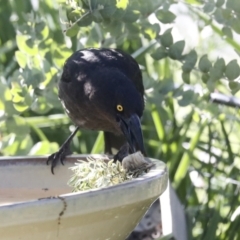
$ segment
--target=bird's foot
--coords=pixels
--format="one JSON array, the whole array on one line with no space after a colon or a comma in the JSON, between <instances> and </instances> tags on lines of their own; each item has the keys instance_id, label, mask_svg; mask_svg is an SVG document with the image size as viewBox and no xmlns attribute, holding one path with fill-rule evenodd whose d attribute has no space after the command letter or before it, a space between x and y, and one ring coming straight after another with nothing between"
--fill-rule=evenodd
<instances>
[{"instance_id":1,"label":"bird's foot","mask_svg":"<svg viewBox=\"0 0 240 240\"><path fill-rule=\"evenodd\" d=\"M60 149L56 152L49 156L47 162L47 166L51 161L51 171L53 175L54 173L54 169L58 163L60 161L63 166L64 164L64 162L63 162L67 155L70 155L71 153L69 144L64 144L66 145L62 145Z\"/></svg>"},{"instance_id":2,"label":"bird's foot","mask_svg":"<svg viewBox=\"0 0 240 240\"><path fill-rule=\"evenodd\" d=\"M122 162L122 161L125 157L129 155L129 144L127 143L123 145L119 150L115 156L114 154L114 162L118 161Z\"/></svg>"}]
</instances>

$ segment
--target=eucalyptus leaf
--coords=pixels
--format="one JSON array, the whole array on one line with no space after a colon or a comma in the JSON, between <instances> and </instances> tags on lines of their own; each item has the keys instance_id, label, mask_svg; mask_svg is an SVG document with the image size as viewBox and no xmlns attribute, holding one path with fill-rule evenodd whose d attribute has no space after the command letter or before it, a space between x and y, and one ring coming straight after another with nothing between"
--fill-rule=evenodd
<instances>
[{"instance_id":1,"label":"eucalyptus leaf","mask_svg":"<svg viewBox=\"0 0 240 240\"><path fill-rule=\"evenodd\" d=\"M72 37L77 35L79 31L79 26L76 24L72 25L71 27L67 28L67 30L65 32L67 36Z\"/></svg>"},{"instance_id":2,"label":"eucalyptus leaf","mask_svg":"<svg viewBox=\"0 0 240 240\"><path fill-rule=\"evenodd\" d=\"M186 84L190 84L190 73L188 72L182 72L182 78L183 80Z\"/></svg>"},{"instance_id":3,"label":"eucalyptus leaf","mask_svg":"<svg viewBox=\"0 0 240 240\"><path fill-rule=\"evenodd\" d=\"M140 12L136 10L129 10L131 9L127 10L125 14L122 19L124 22L128 22L133 23L131 22L136 22L140 15Z\"/></svg>"},{"instance_id":4,"label":"eucalyptus leaf","mask_svg":"<svg viewBox=\"0 0 240 240\"><path fill-rule=\"evenodd\" d=\"M117 0L116 5L116 7L124 10L126 9L129 3L129 0Z\"/></svg>"},{"instance_id":5,"label":"eucalyptus leaf","mask_svg":"<svg viewBox=\"0 0 240 240\"><path fill-rule=\"evenodd\" d=\"M240 19L234 18L232 20L231 18L230 24L232 28L236 33L240 34Z\"/></svg>"},{"instance_id":6,"label":"eucalyptus leaf","mask_svg":"<svg viewBox=\"0 0 240 240\"><path fill-rule=\"evenodd\" d=\"M92 13L93 17L93 21L99 23L103 21L103 18L99 10L94 10Z\"/></svg>"},{"instance_id":7,"label":"eucalyptus leaf","mask_svg":"<svg viewBox=\"0 0 240 240\"><path fill-rule=\"evenodd\" d=\"M169 57L171 57L173 59L178 59L178 60L182 59L182 53L185 46L185 41L181 40L182 41L179 41L173 44L169 47Z\"/></svg>"},{"instance_id":8,"label":"eucalyptus leaf","mask_svg":"<svg viewBox=\"0 0 240 240\"><path fill-rule=\"evenodd\" d=\"M173 43L173 38L171 33L172 29L167 29L160 37L160 41L163 46L166 47L170 47Z\"/></svg>"},{"instance_id":9,"label":"eucalyptus leaf","mask_svg":"<svg viewBox=\"0 0 240 240\"><path fill-rule=\"evenodd\" d=\"M213 1L209 1L207 2L206 2L203 8L204 12L209 13L213 11L215 7L215 3Z\"/></svg>"},{"instance_id":10,"label":"eucalyptus leaf","mask_svg":"<svg viewBox=\"0 0 240 240\"><path fill-rule=\"evenodd\" d=\"M31 55L34 55L38 53L38 48L36 44L37 43L34 43L30 36L24 35L17 35L16 37L16 41L19 49L20 49L21 52Z\"/></svg>"},{"instance_id":11,"label":"eucalyptus leaf","mask_svg":"<svg viewBox=\"0 0 240 240\"><path fill-rule=\"evenodd\" d=\"M175 14L168 10L164 11L166 10L159 9L161 10L158 10L155 14L157 18L160 22L165 23L163 24L171 23L175 20L176 16Z\"/></svg>"},{"instance_id":12,"label":"eucalyptus leaf","mask_svg":"<svg viewBox=\"0 0 240 240\"><path fill-rule=\"evenodd\" d=\"M203 55L200 59L199 64L199 69L203 72L207 73L210 69L212 65L210 61L209 60L207 55Z\"/></svg>"},{"instance_id":13,"label":"eucalyptus leaf","mask_svg":"<svg viewBox=\"0 0 240 240\"><path fill-rule=\"evenodd\" d=\"M236 92L240 90L240 83L238 82L230 81L229 84L229 88L236 93Z\"/></svg>"},{"instance_id":14,"label":"eucalyptus leaf","mask_svg":"<svg viewBox=\"0 0 240 240\"><path fill-rule=\"evenodd\" d=\"M40 22L36 23L35 27L36 35L37 39L41 41L46 39L48 37L49 33L49 29L47 25L43 22Z\"/></svg>"},{"instance_id":15,"label":"eucalyptus leaf","mask_svg":"<svg viewBox=\"0 0 240 240\"><path fill-rule=\"evenodd\" d=\"M80 27L84 27L88 26L92 23L93 19L93 15L88 12L86 12L77 20L76 21L78 26Z\"/></svg>"},{"instance_id":16,"label":"eucalyptus leaf","mask_svg":"<svg viewBox=\"0 0 240 240\"><path fill-rule=\"evenodd\" d=\"M59 46L59 48L55 49L53 53L53 60L56 65L58 68L62 68L65 61L71 54L72 53L70 49L69 49L65 46Z\"/></svg>"},{"instance_id":17,"label":"eucalyptus leaf","mask_svg":"<svg viewBox=\"0 0 240 240\"><path fill-rule=\"evenodd\" d=\"M191 50L189 53L184 56L184 63L182 67L182 69L184 72L188 72L192 71L192 70L194 67L197 61L197 54L195 50Z\"/></svg>"},{"instance_id":18,"label":"eucalyptus leaf","mask_svg":"<svg viewBox=\"0 0 240 240\"><path fill-rule=\"evenodd\" d=\"M224 5L223 4L225 3L225 0L217 0L216 5L216 7L220 7Z\"/></svg>"},{"instance_id":19,"label":"eucalyptus leaf","mask_svg":"<svg viewBox=\"0 0 240 240\"><path fill-rule=\"evenodd\" d=\"M240 74L240 68L237 62L237 60L233 60L229 62L226 66L225 74L227 78L231 81L237 78Z\"/></svg>"},{"instance_id":20,"label":"eucalyptus leaf","mask_svg":"<svg viewBox=\"0 0 240 240\"><path fill-rule=\"evenodd\" d=\"M13 116L14 114L18 114L18 111L15 109L12 101L5 101L4 104L5 111L8 116Z\"/></svg>"},{"instance_id":21,"label":"eucalyptus leaf","mask_svg":"<svg viewBox=\"0 0 240 240\"><path fill-rule=\"evenodd\" d=\"M210 75L207 73L203 73L201 78L204 83L207 83L210 78Z\"/></svg>"},{"instance_id":22,"label":"eucalyptus leaf","mask_svg":"<svg viewBox=\"0 0 240 240\"><path fill-rule=\"evenodd\" d=\"M222 58L218 58L216 62L214 64L214 68L220 70L218 71L224 72L226 67L225 60Z\"/></svg>"},{"instance_id":23,"label":"eucalyptus leaf","mask_svg":"<svg viewBox=\"0 0 240 240\"><path fill-rule=\"evenodd\" d=\"M239 13L240 13L240 8L239 1L237 0L227 0L226 3L226 7L230 9Z\"/></svg>"},{"instance_id":24,"label":"eucalyptus leaf","mask_svg":"<svg viewBox=\"0 0 240 240\"><path fill-rule=\"evenodd\" d=\"M156 24L152 24L146 23L148 24L143 24L142 27L142 31L145 37L152 40L153 39L157 38L159 34L160 30L160 28L159 24L155 23Z\"/></svg>"},{"instance_id":25,"label":"eucalyptus leaf","mask_svg":"<svg viewBox=\"0 0 240 240\"><path fill-rule=\"evenodd\" d=\"M116 7L114 3L115 2L110 1L109 2L104 4L103 7L104 5L103 9L98 10L100 11L102 16L104 17L102 18L109 18L114 15L115 11L116 11Z\"/></svg>"},{"instance_id":26,"label":"eucalyptus leaf","mask_svg":"<svg viewBox=\"0 0 240 240\"><path fill-rule=\"evenodd\" d=\"M27 56L23 53L19 51L16 51L15 54L16 59L21 68L25 68L27 64Z\"/></svg>"},{"instance_id":27,"label":"eucalyptus leaf","mask_svg":"<svg viewBox=\"0 0 240 240\"><path fill-rule=\"evenodd\" d=\"M221 71L221 69L213 67L211 67L209 73L210 78L214 81L221 79L223 75L223 71Z\"/></svg>"},{"instance_id":28,"label":"eucalyptus leaf","mask_svg":"<svg viewBox=\"0 0 240 240\"><path fill-rule=\"evenodd\" d=\"M224 26L222 29L222 33L226 36L230 38L233 38L233 34L231 28Z\"/></svg>"},{"instance_id":29,"label":"eucalyptus leaf","mask_svg":"<svg viewBox=\"0 0 240 240\"><path fill-rule=\"evenodd\" d=\"M165 48L161 46L155 50L151 55L155 60L160 60L168 56L168 54Z\"/></svg>"},{"instance_id":30,"label":"eucalyptus leaf","mask_svg":"<svg viewBox=\"0 0 240 240\"><path fill-rule=\"evenodd\" d=\"M185 107L189 105L190 104L192 104L194 97L195 93L191 90L186 90L188 91L184 91L180 99L178 100L178 104L183 107Z\"/></svg>"}]
</instances>

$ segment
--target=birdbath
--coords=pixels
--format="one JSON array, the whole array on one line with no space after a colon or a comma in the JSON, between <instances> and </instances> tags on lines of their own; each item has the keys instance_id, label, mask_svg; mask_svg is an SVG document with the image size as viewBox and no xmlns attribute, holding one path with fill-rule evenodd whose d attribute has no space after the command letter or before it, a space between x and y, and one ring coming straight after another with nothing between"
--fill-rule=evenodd
<instances>
[{"instance_id":1,"label":"birdbath","mask_svg":"<svg viewBox=\"0 0 240 240\"><path fill-rule=\"evenodd\" d=\"M150 159L156 164L149 172L142 176L114 186L75 193L70 192L73 190L66 184L72 175L72 171L68 169L79 159L87 160L88 155L75 155L67 158L65 162L65 166L60 166L55 169L55 175L51 174L49 166L46 165L46 157L0 157L0 233L1 239L8 240L22 239L27 240L59 239L66 240L66 239L77 240L82 239L87 240L108 239L121 240L126 238L131 232L143 216L153 202L163 193L167 186L168 175L165 164L158 160Z\"/></svg>"}]
</instances>

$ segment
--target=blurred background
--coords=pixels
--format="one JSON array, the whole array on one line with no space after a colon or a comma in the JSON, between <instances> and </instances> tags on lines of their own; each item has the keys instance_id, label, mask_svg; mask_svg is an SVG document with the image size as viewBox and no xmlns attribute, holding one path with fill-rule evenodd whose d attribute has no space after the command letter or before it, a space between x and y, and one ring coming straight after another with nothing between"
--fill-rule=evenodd
<instances>
[{"instance_id":1,"label":"blurred background","mask_svg":"<svg viewBox=\"0 0 240 240\"><path fill-rule=\"evenodd\" d=\"M239 195L240 187L240 148L239 141L240 127L239 108L214 103L211 99L211 93L221 93L225 95L238 97L240 69L239 65L240 47L240 7L239 0L175 0L67 0L22 0L0 0L0 156L48 155L56 151L75 127L65 114L58 97L57 83L60 77L65 60L76 50L89 47L104 47L119 48L133 55L141 67L144 81L146 105L142 121L145 146L149 156L163 161L168 165L170 179L185 210L187 218L189 239L240 239L240 199ZM104 148L103 133L80 130L74 139L72 149L74 153L102 153Z\"/></svg>"}]
</instances>

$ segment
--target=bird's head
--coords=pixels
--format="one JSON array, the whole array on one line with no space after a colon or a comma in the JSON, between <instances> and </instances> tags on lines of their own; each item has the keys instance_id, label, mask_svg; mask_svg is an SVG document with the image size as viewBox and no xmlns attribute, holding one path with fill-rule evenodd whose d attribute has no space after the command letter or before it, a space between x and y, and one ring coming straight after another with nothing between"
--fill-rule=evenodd
<instances>
[{"instance_id":1,"label":"bird's head","mask_svg":"<svg viewBox=\"0 0 240 240\"><path fill-rule=\"evenodd\" d=\"M130 151L133 153L137 151L141 151L144 155L145 153L140 119L143 113L144 107L144 101L142 93L138 90L134 84L125 75L115 69L110 70L98 71L99 77L104 78L108 78L107 84L104 84L104 80L101 85L95 86L95 90L93 96L98 107L101 110L99 118L106 120L106 124L111 128L110 131L117 134L122 133L125 137L130 147Z\"/></svg>"}]
</instances>

